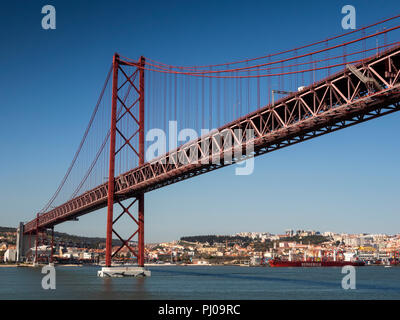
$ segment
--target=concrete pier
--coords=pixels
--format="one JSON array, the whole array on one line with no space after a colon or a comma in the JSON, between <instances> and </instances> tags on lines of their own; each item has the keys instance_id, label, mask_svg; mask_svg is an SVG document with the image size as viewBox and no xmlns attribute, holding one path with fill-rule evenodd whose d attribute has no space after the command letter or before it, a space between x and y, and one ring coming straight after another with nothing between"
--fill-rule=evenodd
<instances>
[{"instance_id":1,"label":"concrete pier","mask_svg":"<svg viewBox=\"0 0 400 320\"><path fill-rule=\"evenodd\" d=\"M120 266L117 266L113 267L104 267L100 270L97 273L99 277L147 277L151 276L151 271L146 269L142 267L135 267L131 266L127 267Z\"/></svg>"}]
</instances>

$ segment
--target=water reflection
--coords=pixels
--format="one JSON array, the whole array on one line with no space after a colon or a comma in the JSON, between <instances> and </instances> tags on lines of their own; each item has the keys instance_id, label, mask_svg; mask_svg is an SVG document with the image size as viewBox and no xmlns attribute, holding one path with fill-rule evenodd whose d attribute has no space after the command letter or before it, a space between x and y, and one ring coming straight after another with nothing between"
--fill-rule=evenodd
<instances>
[{"instance_id":1,"label":"water reflection","mask_svg":"<svg viewBox=\"0 0 400 320\"><path fill-rule=\"evenodd\" d=\"M125 277L121 278L106 278L100 279L103 281L102 288L102 295L101 299L126 299L131 300L152 299L149 291L148 290L147 284L150 280L150 278L132 277Z\"/></svg>"}]
</instances>

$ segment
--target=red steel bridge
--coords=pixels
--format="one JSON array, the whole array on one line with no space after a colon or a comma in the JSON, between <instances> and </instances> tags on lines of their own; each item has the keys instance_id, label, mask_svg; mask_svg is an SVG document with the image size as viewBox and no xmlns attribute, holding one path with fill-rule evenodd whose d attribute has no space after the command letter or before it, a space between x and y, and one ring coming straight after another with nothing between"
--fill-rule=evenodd
<instances>
[{"instance_id":1,"label":"red steel bridge","mask_svg":"<svg viewBox=\"0 0 400 320\"><path fill-rule=\"evenodd\" d=\"M144 265L144 197L145 193L222 167L392 113L400 109L400 28L398 15L370 25L296 48L259 57L214 65L184 66L169 65L144 57L134 60L115 54L103 88L81 142L70 166L56 191L44 208L23 226L23 234L36 237L36 247L39 237L49 229L54 231L54 226L107 206L106 266L111 266L112 259L123 247L127 247L137 259L139 267ZM158 128L171 135L170 120L175 121L176 129L191 128L195 133L204 128L214 129L185 140L180 144L173 142L153 156L145 155L151 143L146 137L150 129ZM134 232L126 239L117 232L117 225L122 216L132 222ZM121 244L118 250L113 251L112 238L119 238ZM115 206L122 210L114 212Z\"/></svg>"}]
</instances>

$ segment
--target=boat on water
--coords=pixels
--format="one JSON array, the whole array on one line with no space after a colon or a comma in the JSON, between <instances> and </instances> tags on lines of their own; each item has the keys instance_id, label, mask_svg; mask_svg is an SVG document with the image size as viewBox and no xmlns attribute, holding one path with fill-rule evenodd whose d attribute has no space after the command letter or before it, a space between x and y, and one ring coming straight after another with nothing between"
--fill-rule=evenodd
<instances>
[{"instance_id":1,"label":"boat on water","mask_svg":"<svg viewBox=\"0 0 400 320\"><path fill-rule=\"evenodd\" d=\"M337 259L337 252L338 251L334 250L333 255L333 259L322 257L320 251L319 257L307 258L306 252L303 259L293 259L292 249L291 251L290 249L288 259L283 259L278 257L268 260L267 265L271 267L341 267L349 265L350 266L365 266L365 262L359 259L357 255L351 252L343 252L344 259Z\"/></svg>"},{"instance_id":2,"label":"boat on water","mask_svg":"<svg viewBox=\"0 0 400 320\"><path fill-rule=\"evenodd\" d=\"M340 267L348 265L353 266L364 266L366 262L362 261L300 261L292 261L276 259L273 259L268 262L270 267Z\"/></svg>"}]
</instances>

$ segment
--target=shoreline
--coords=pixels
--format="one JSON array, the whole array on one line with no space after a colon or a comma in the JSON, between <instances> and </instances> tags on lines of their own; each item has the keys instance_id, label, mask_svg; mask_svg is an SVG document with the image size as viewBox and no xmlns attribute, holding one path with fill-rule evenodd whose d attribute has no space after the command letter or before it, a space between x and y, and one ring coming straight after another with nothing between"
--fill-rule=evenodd
<instances>
[{"instance_id":1,"label":"shoreline","mask_svg":"<svg viewBox=\"0 0 400 320\"><path fill-rule=\"evenodd\" d=\"M5 265L0 265L0 268L5 267L18 267L18 265L12 264L7 264Z\"/></svg>"},{"instance_id":2,"label":"shoreline","mask_svg":"<svg viewBox=\"0 0 400 320\"><path fill-rule=\"evenodd\" d=\"M177 267L199 267L203 266L210 267L228 266L245 267L257 267L270 268L266 265L262 265L228 264L171 264L169 263L165 264L161 264L151 263L149 264L145 264L144 267L172 267L170 266ZM1 268L32 267L34 268L41 267L48 265L49 264L40 264L36 265L30 264L0 264L0 268ZM104 265L92 264L55 264L54 267L81 267L85 266L98 267L104 267ZM367 264L363 267L388 267L388 265L376 264ZM400 265L390 265L390 267L400 267ZM114 267L120 267L125 265L119 265ZM125 266L131 266L130 264Z\"/></svg>"}]
</instances>

